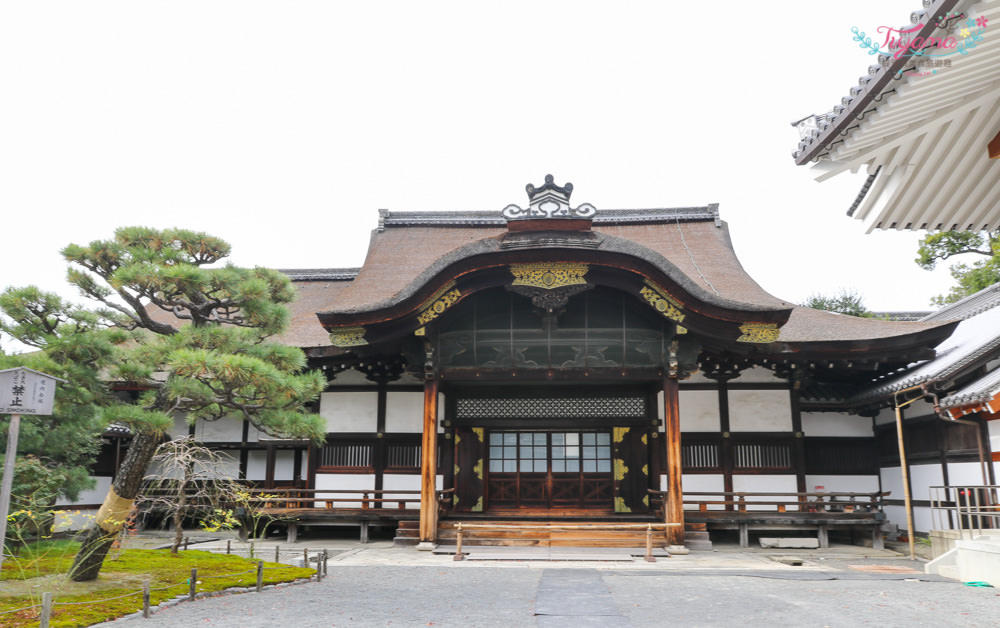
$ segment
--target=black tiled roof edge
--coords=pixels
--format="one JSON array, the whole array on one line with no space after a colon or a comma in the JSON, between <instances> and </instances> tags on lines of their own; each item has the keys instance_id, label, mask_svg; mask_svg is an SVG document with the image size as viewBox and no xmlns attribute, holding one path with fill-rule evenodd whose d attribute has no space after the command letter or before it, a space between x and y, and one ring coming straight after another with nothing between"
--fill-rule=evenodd
<instances>
[{"instance_id":1,"label":"black tiled roof edge","mask_svg":"<svg viewBox=\"0 0 1000 628\"><path fill-rule=\"evenodd\" d=\"M354 279L358 274L361 268L329 268L327 269L280 269L277 271L286 275L292 281L349 281Z\"/></svg>"},{"instance_id":2,"label":"black tiled roof edge","mask_svg":"<svg viewBox=\"0 0 1000 628\"><path fill-rule=\"evenodd\" d=\"M926 317L933 313L929 311L883 311L881 312L873 312L874 318L900 322L919 322L924 321Z\"/></svg>"},{"instance_id":3,"label":"black tiled roof edge","mask_svg":"<svg viewBox=\"0 0 1000 628\"><path fill-rule=\"evenodd\" d=\"M900 80L902 70L913 61L909 55L902 55L886 66L870 65L867 74L860 77L857 86L851 88L849 94L829 112L819 115L818 128L812 131L810 136L801 140L792 155L798 166L820 158L827 153L838 136L844 137L856 122L874 108L868 106L882 99L885 93L893 89L893 81ZM918 27L914 37L926 38L936 28L935 23L957 5L960 0L936 0L932 2L925 0L925 9L910 14L910 24Z\"/></svg>"},{"instance_id":4,"label":"black tiled roof edge","mask_svg":"<svg viewBox=\"0 0 1000 628\"><path fill-rule=\"evenodd\" d=\"M484 226L503 227L507 225L507 220L497 211L408 211L394 212L387 210L379 210L379 229L389 226ZM717 203L701 207L661 208L641 209L612 209L598 210L592 222L597 225L604 224L622 224L705 221L712 220L718 226L722 226Z\"/></svg>"},{"instance_id":5,"label":"black tiled roof edge","mask_svg":"<svg viewBox=\"0 0 1000 628\"><path fill-rule=\"evenodd\" d=\"M1000 369L996 369L977 380L971 383L958 392L941 400L939 405L943 409L975 403L987 402L991 400L1000 384Z\"/></svg>"},{"instance_id":6,"label":"black tiled roof edge","mask_svg":"<svg viewBox=\"0 0 1000 628\"><path fill-rule=\"evenodd\" d=\"M947 320L964 320L994 308L1000 305L1000 282L977 292L926 316L920 320L927 322L933 322Z\"/></svg>"},{"instance_id":7,"label":"black tiled roof edge","mask_svg":"<svg viewBox=\"0 0 1000 628\"><path fill-rule=\"evenodd\" d=\"M1000 350L1000 334L979 346L976 350L946 368L936 371L930 371L908 377L904 376L889 383L875 386L867 389L851 397L848 401L855 402L871 400L890 395L898 391L915 386L935 382L947 382L958 376L961 372L976 368L988 360L988 358ZM924 362L914 367L915 370L928 363Z\"/></svg>"},{"instance_id":8,"label":"black tiled roof edge","mask_svg":"<svg viewBox=\"0 0 1000 628\"><path fill-rule=\"evenodd\" d=\"M126 437L132 435L132 429L126 425L117 423L111 423L104 429L103 434L105 436L121 436Z\"/></svg>"}]
</instances>

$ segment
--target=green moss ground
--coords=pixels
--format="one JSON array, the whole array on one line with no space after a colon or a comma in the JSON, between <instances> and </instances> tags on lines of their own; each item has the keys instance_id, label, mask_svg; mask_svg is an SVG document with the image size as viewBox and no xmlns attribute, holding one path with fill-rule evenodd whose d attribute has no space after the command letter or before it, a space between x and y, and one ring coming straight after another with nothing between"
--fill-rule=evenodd
<instances>
[{"instance_id":1,"label":"green moss ground","mask_svg":"<svg viewBox=\"0 0 1000 628\"><path fill-rule=\"evenodd\" d=\"M52 627L87 626L134 612L142 608L141 588L144 580L151 580L151 605L188 593L191 568L198 568L197 592L219 591L231 587L248 587L256 584L256 562L241 557L191 550L173 555L167 550L123 550L110 552L97 581L85 583L70 582L65 575L79 545L68 541L38 543L22 550L19 557L5 559L0 575L0 625L7 627L38 626L39 608L8 614L2 613L40 603L43 592L52 592L54 605L50 621ZM316 570L264 562L264 585L291 581L313 575Z\"/></svg>"}]
</instances>

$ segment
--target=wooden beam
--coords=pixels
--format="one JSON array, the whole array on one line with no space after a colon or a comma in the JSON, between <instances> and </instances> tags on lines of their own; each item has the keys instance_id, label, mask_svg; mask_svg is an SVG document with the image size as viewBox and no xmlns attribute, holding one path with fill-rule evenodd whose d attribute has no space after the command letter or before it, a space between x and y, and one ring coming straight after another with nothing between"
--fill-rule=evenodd
<instances>
[{"instance_id":1,"label":"wooden beam","mask_svg":"<svg viewBox=\"0 0 1000 628\"><path fill-rule=\"evenodd\" d=\"M667 523L681 523L680 527L667 528L665 534L669 545L684 545L684 520L682 483L681 436L678 394L679 389L677 379L667 377L663 379L664 401L665 434L667 461L667 493L665 510Z\"/></svg>"},{"instance_id":2,"label":"wooden beam","mask_svg":"<svg viewBox=\"0 0 1000 628\"><path fill-rule=\"evenodd\" d=\"M436 377L426 381L424 385L424 413L421 458L421 500L419 533L421 543L432 543L436 542L437 522L436 477L437 473L437 421L438 381Z\"/></svg>"}]
</instances>

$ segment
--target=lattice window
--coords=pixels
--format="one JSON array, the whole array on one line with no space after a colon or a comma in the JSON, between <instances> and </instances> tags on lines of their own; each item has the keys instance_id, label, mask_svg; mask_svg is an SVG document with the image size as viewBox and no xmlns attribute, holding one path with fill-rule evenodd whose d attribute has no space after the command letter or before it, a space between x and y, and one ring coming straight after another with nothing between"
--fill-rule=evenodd
<instances>
[{"instance_id":1,"label":"lattice window","mask_svg":"<svg viewBox=\"0 0 1000 628\"><path fill-rule=\"evenodd\" d=\"M520 397L476 398L457 398L457 418L462 419L515 418L639 418L647 416L647 398L642 395L611 395L602 397L562 397L540 398Z\"/></svg>"},{"instance_id":2,"label":"lattice window","mask_svg":"<svg viewBox=\"0 0 1000 628\"><path fill-rule=\"evenodd\" d=\"M753 469L790 470L792 466L791 446L787 443L739 443L734 445L734 469Z\"/></svg>"},{"instance_id":3,"label":"lattice window","mask_svg":"<svg viewBox=\"0 0 1000 628\"><path fill-rule=\"evenodd\" d=\"M372 460L373 445L369 443L359 443L342 442L338 443L328 443L321 449L319 467L324 468L330 468L340 470L353 470L369 472L373 471Z\"/></svg>"},{"instance_id":4,"label":"lattice window","mask_svg":"<svg viewBox=\"0 0 1000 628\"><path fill-rule=\"evenodd\" d=\"M386 456L386 470L393 471L402 471L419 472L421 461L421 445L418 441L417 443L387 443Z\"/></svg>"},{"instance_id":5,"label":"lattice window","mask_svg":"<svg viewBox=\"0 0 1000 628\"><path fill-rule=\"evenodd\" d=\"M681 449L682 464L684 469L718 469L720 466L719 453L719 445L716 443L683 443Z\"/></svg>"}]
</instances>

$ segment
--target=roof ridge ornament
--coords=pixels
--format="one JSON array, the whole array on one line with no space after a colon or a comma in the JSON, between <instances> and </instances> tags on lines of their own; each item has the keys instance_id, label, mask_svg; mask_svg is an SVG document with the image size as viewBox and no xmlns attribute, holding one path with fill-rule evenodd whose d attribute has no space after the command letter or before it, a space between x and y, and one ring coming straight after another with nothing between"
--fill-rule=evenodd
<instances>
[{"instance_id":1,"label":"roof ridge ornament","mask_svg":"<svg viewBox=\"0 0 1000 628\"><path fill-rule=\"evenodd\" d=\"M525 210L515 204L510 204L503 209L501 214L508 222L535 219L558 219L591 220L596 215L597 211L593 205L585 203L575 208L570 207L569 200L573 190L573 184L568 182L564 186L555 185L553 175L547 174L543 186L537 187L529 182L525 188L529 198L529 207Z\"/></svg>"}]
</instances>

